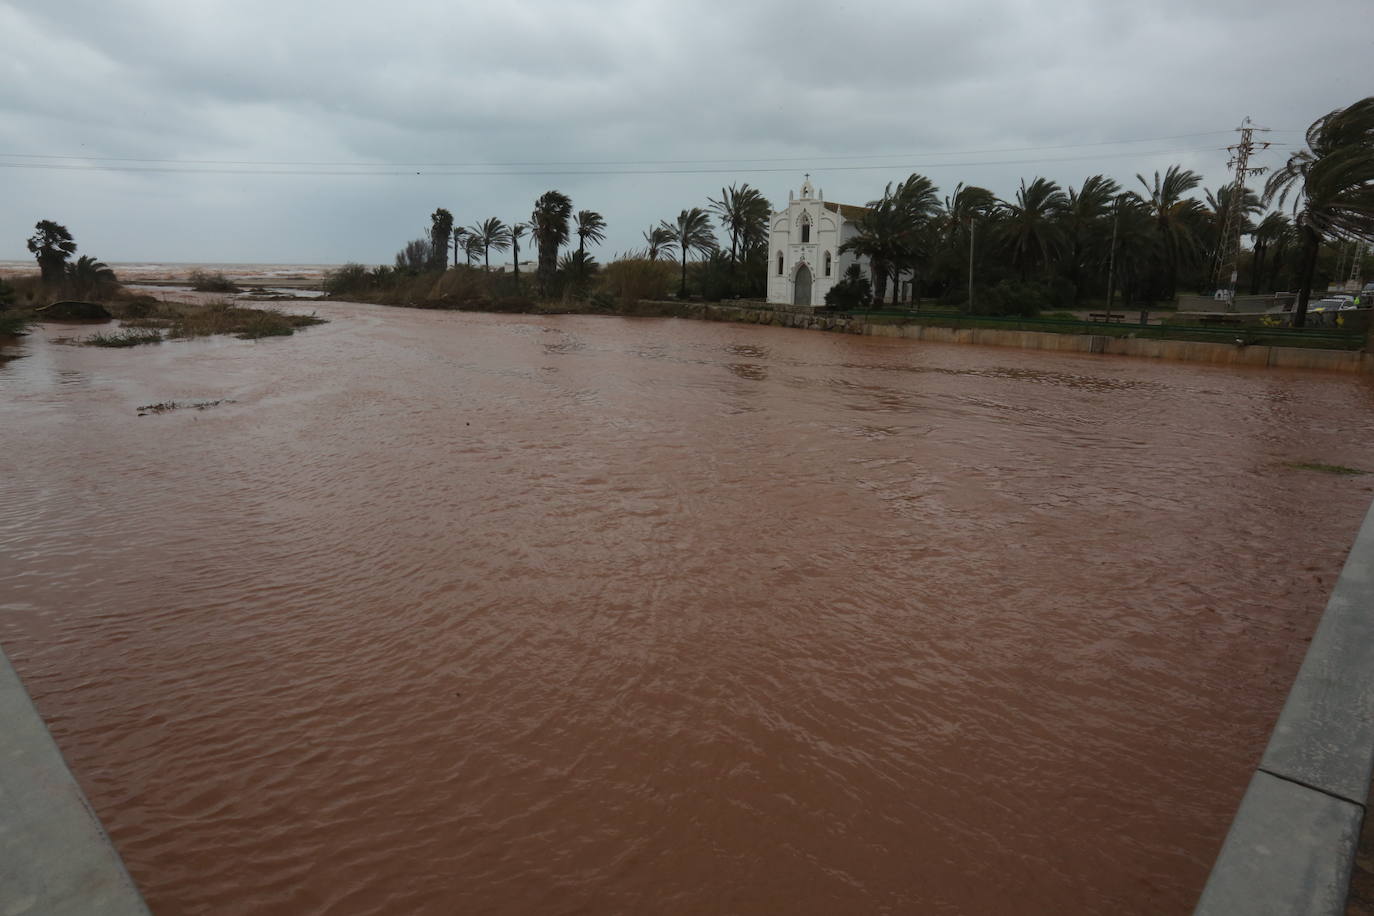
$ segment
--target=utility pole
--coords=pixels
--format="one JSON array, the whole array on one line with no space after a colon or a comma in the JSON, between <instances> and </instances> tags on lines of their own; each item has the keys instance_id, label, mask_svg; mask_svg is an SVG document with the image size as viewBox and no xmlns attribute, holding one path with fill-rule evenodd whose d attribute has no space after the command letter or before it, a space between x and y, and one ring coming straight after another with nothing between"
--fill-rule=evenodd
<instances>
[{"instance_id":1,"label":"utility pole","mask_svg":"<svg viewBox=\"0 0 1374 916\"><path fill-rule=\"evenodd\" d=\"M1232 154L1228 165L1234 168L1235 175L1217 253L1216 276L1218 291L1225 290L1227 312L1234 311L1240 249L1240 238L1244 223L1245 179L1251 175L1258 175L1266 171L1266 167L1248 167L1249 158L1257 148L1252 136L1255 131L1268 132L1267 128L1254 127L1248 115L1236 130L1241 134L1241 142L1226 149ZM1271 144L1261 141L1259 150L1267 149Z\"/></svg>"},{"instance_id":2,"label":"utility pole","mask_svg":"<svg viewBox=\"0 0 1374 916\"><path fill-rule=\"evenodd\" d=\"M1118 225L1119 221L1120 197L1115 200L1112 235L1109 253L1108 296L1106 308L1107 324L1110 324L1110 319L1114 295L1114 263Z\"/></svg>"},{"instance_id":3,"label":"utility pole","mask_svg":"<svg viewBox=\"0 0 1374 916\"><path fill-rule=\"evenodd\" d=\"M969 220L970 239L969 256L968 287L968 310L971 314L973 309L974 269L974 245L975 223L974 218L970 215Z\"/></svg>"}]
</instances>

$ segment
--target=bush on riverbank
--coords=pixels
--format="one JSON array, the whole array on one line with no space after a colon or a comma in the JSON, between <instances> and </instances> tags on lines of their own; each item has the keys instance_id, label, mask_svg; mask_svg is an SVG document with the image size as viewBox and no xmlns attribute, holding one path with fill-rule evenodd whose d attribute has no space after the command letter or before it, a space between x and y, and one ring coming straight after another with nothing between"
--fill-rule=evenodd
<instances>
[{"instance_id":1,"label":"bush on riverbank","mask_svg":"<svg viewBox=\"0 0 1374 916\"><path fill-rule=\"evenodd\" d=\"M631 306L641 300L656 300L666 298L674 275L674 267L670 262L634 257L624 257L611 262L602 269L599 277L601 290L625 306Z\"/></svg>"},{"instance_id":2,"label":"bush on riverbank","mask_svg":"<svg viewBox=\"0 0 1374 916\"><path fill-rule=\"evenodd\" d=\"M243 290L221 272L210 272L198 269L192 271L188 278L192 290L199 292L237 293Z\"/></svg>"},{"instance_id":3,"label":"bush on riverbank","mask_svg":"<svg viewBox=\"0 0 1374 916\"><path fill-rule=\"evenodd\" d=\"M148 329L120 330L112 333L99 333L87 336L80 341L83 345L107 348L127 348L141 345L161 343L163 339L160 331Z\"/></svg>"},{"instance_id":4,"label":"bush on riverbank","mask_svg":"<svg viewBox=\"0 0 1374 916\"><path fill-rule=\"evenodd\" d=\"M124 328L166 333L167 338L189 338L225 334L245 339L290 335L301 328L325 323L325 319L312 315L288 314L274 308L251 308L223 301L204 305L160 302L150 297L138 297L114 306L116 316L122 318Z\"/></svg>"}]
</instances>

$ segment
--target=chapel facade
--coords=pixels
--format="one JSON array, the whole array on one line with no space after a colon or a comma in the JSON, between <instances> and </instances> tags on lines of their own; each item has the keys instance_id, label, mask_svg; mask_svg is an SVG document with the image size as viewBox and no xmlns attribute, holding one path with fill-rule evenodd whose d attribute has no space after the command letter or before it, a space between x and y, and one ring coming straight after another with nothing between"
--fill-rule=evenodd
<instances>
[{"instance_id":1,"label":"chapel facade","mask_svg":"<svg viewBox=\"0 0 1374 916\"><path fill-rule=\"evenodd\" d=\"M769 259L768 302L804 306L820 306L825 304L825 294L841 279L851 264L859 264L865 276L871 275L868 258L839 252L839 246L859 233L858 222L868 208L825 201L822 192L816 193L807 175L798 195L789 190L789 205L784 209L771 214L769 226Z\"/></svg>"}]
</instances>

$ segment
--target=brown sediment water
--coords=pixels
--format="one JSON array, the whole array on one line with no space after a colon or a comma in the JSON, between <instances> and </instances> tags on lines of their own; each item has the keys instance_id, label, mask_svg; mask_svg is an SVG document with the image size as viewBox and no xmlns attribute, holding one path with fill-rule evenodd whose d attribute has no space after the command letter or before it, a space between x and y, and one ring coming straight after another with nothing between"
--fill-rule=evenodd
<instances>
[{"instance_id":1,"label":"brown sediment water","mask_svg":"<svg viewBox=\"0 0 1374 916\"><path fill-rule=\"evenodd\" d=\"M156 914L627 913L1187 913L1197 896L1370 498L1374 477L1319 474L1288 462L1374 466L1374 386L1365 378L953 346L679 320L461 314L324 303L330 323L282 340L208 339L118 351L65 345L61 327L40 329L0 371L0 638ZM217 406L136 416L142 404L219 402Z\"/></svg>"}]
</instances>

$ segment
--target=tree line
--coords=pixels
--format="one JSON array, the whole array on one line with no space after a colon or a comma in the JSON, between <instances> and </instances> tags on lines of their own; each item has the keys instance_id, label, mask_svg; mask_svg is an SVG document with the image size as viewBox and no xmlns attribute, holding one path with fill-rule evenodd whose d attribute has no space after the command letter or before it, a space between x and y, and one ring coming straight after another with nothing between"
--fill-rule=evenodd
<instances>
[{"instance_id":1,"label":"tree line","mask_svg":"<svg viewBox=\"0 0 1374 916\"><path fill-rule=\"evenodd\" d=\"M859 219L859 235L840 247L869 257L877 300L883 301L890 280L892 301L898 301L902 277L910 277L916 294L976 308L978 286L1012 284L1024 302L1043 298L1068 307L1087 297L1112 299L1119 291L1127 303L1172 301L1183 284L1205 294L1231 281L1218 276L1225 249L1224 229L1233 215L1254 246L1241 260L1241 292L1287 289L1299 292L1294 325L1302 325L1323 241L1343 249L1349 243L1374 241L1374 97L1319 118L1306 133L1306 143L1256 191L1227 184L1194 197L1203 180L1196 172L1176 165L1150 176L1136 175L1138 186L1125 188L1106 175L1092 175L1075 189L1041 177L1022 182L1012 200L999 199L985 187L959 185L941 201L934 183L918 173L887 187ZM1005 297L993 297L994 308L1005 305Z\"/></svg>"}]
</instances>

